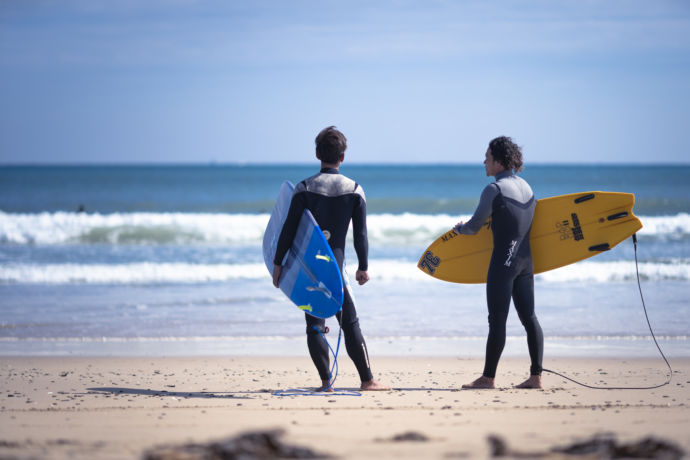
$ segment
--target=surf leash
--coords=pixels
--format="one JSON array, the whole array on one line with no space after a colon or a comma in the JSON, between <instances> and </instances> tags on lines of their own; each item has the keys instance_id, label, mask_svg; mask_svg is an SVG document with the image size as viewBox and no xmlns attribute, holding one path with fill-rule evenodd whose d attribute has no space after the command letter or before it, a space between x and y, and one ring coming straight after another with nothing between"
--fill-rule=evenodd
<instances>
[{"instance_id":1,"label":"surf leash","mask_svg":"<svg viewBox=\"0 0 690 460\"><path fill-rule=\"evenodd\" d=\"M617 390L642 390L655 389L670 384L672 378L673 372L671 365L663 352L656 338L648 316L647 310L641 286L637 250L637 238L635 233L632 237L633 242L637 283L643 309L648 327L653 340L661 356L665 362L669 371L667 380L664 383L652 386L638 387L622 387L596 386L585 384L555 371L544 368L541 370L561 377L572 382L587 388L594 389Z\"/></svg>"},{"instance_id":2,"label":"surf leash","mask_svg":"<svg viewBox=\"0 0 690 460\"><path fill-rule=\"evenodd\" d=\"M316 391L304 389L293 389L279 390L272 393L273 396L361 396L361 393L357 391L347 390L338 390L333 387L336 380L338 372L338 365L337 358L340 346L342 334L342 326L339 327L338 339L335 352L325 336L323 331L316 326L312 326L314 330L319 333L327 345L333 357L334 361L329 373L329 384L328 389L334 391ZM327 327L325 332L328 332Z\"/></svg>"}]
</instances>

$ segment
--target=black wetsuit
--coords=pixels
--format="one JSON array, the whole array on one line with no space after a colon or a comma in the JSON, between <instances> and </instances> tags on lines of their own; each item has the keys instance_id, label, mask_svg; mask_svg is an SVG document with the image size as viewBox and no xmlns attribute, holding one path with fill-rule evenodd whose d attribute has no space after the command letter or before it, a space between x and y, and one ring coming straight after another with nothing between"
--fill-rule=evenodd
<instances>
[{"instance_id":1,"label":"black wetsuit","mask_svg":"<svg viewBox=\"0 0 690 460\"><path fill-rule=\"evenodd\" d=\"M471 220L455 229L461 234L475 234L490 216L494 246L487 276L487 296L489 333L487 341L484 376L494 378L499 360L505 344L506 336L506 325L511 297L527 334L528 346L531 362L530 375L542 375L543 334L535 313L534 302L533 265L529 240L529 235L536 204L532 191L528 183L508 170L496 175L496 182L489 185L484 189L478 206Z\"/></svg>"},{"instance_id":2,"label":"black wetsuit","mask_svg":"<svg viewBox=\"0 0 690 460\"><path fill-rule=\"evenodd\" d=\"M291 246L303 211L309 209L326 237L343 275L344 297L341 311L335 315L343 330L347 352L356 365L361 381L370 381L373 377L370 369L367 348L360 329L356 311L347 276L343 270L345 246L348 229L352 220L354 235L354 244L359 263L358 270L368 270L368 245L366 223L366 200L362 187L354 181L339 173L337 169L322 169L320 173L301 182L295 187L287 217L278 241L274 263L280 265L285 255ZM322 380L329 380L329 352L327 343L314 327L321 331L325 331L325 320L305 313L307 338L309 352Z\"/></svg>"}]
</instances>

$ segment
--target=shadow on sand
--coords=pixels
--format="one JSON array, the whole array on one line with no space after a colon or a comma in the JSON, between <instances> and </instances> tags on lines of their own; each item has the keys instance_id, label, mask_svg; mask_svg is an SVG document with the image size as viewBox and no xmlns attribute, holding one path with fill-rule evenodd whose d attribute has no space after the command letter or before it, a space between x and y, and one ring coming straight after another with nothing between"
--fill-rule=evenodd
<instances>
[{"instance_id":1,"label":"shadow on sand","mask_svg":"<svg viewBox=\"0 0 690 460\"><path fill-rule=\"evenodd\" d=\"M234 392L218 392L204 391L198 392L174 391L147 389L119 387L97 387L86 389L90 392L137 395L144 396L159 396L185 398L200 398L213 399L222 398L245 399L251 399L247 394L271 393L269 390Z\"/></svg>"}]
</instances>

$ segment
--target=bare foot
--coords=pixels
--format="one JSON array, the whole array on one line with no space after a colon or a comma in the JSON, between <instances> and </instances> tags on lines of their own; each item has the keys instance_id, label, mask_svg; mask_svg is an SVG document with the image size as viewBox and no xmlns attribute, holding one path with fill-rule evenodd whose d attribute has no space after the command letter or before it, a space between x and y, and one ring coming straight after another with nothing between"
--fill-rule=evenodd
<instances>
[{"instance_id":1,"label":"bare foot","mask_svg":"<svg viewBox=\"0 0 690 460\"><path fill-rule=\"evenodd\" d=\"M462 385L462 389L495 389L494 378L490 378L483 376L481 376L470 384L466 384Z\"/></svg>"},{"instance_id":2,"label":"bare foot","mask_svg":"<svg viewBox=\"0 0 690 460\"><path fill-rule=\"evenodd\" d=\"M333 387L329 386L322 386L320 387L315 389L314 391L317 392L334 392L334 391Z\"/></svg>"},{"instance_id":3,"label":"bare foot","mask_svg":"<svg viewBox=\"0 0 690 460\"><path fill-rule=\"evenodd\" d=\"M322 380L322 385L318 388L313 391L318 392L333 392L334 390L332 386L331 385L329 380Z\"/></svg>"},{"instance_id":4,"label":"bare foot","mask_svg":"<svg viewBox=\"0 0 690 460\"><path fill-rule=\"evenodd\" d=\"M387 391L391 390L391 388L384 385L372 379L373 380L365 381L367 382L362 382L361 385L360 390L363 391Z\"/></svg>"},{"instance_id":5,"label":"bare foot","mask_svg":"<svg viewBox=\"0 0 690 460\"><path fill-rule=\"evenodd\" d=\"M520 384L515 386L515 388L522 389L542 389L541 376L539 375L531 375L527 380Z\"/></svg>"}]
</instances>

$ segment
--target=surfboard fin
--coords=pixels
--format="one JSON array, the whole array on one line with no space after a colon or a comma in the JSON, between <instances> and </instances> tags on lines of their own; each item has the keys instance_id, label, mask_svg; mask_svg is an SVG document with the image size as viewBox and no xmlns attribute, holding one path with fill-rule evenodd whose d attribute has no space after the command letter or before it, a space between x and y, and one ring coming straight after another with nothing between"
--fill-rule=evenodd
<instances>
[{"instance_id":1,"label":"surfboard fin","mask_svg":"<svg viewBox=\"0 0 690 460\"><path fill-rule=\"evenodd\" d=\"M590 200L596 197L594 193L589 193L579 197L574 200L574 203L577 204Z\"/></svg>"},{"instance_id":2,"label":"surfboard fin","mask_svg":"<svg viewBox=\"0 0 690 460\"><path fill-rule=\"evenodd\" d=\"M593 252L600 251L606 251L611 249L609 243L604 243L602 244L601 244L589 247L588 250Z\"/></svg>"},{"instance_id":3,"label":"surfboard fin","mask_svg":"<svg viewBox=\"0 0 690 460\"><path fill-rule=\"evenodd\" d=\"M625 217L626 217L630 214L629 213L624 211L625 212L621 212L611 215L610 214L606 219L610 221Z\"/></svg>"}]
</instances>

